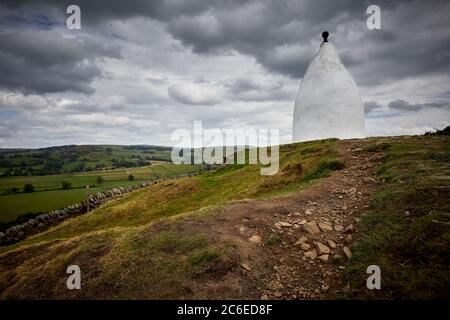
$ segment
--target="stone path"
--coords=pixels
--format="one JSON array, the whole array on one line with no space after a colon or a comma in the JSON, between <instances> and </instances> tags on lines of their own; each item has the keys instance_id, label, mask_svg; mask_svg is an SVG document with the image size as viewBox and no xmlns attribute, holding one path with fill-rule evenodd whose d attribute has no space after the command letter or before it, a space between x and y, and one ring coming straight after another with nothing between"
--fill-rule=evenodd
<instances>
[{"instance_id":1,"label":"stone path","mask_svg":"<svg viewBox=\"0 0 450 320\"><path fill-rule=\"evenodd\" d=\"M321 299L332 298L338 293L348 289L340 278L348 263L348 258L352 256L351 246L359 237L356 227L363 213L371 203L373 192L378 182L372 176L383 154L365 153L362 148L366 142L357 140L339 142L341 158L347 166L344 170L334 172L314 185L289 196L263 200L249 200L239 201L227 207L208 222L209 228L214 229L221 240L235 243L240 258L239 263L240 267L232 270L223 279L214 279L213 287L217 291L211 290L211 283L205 286L193 283L195 295L185 297L222 298L274 299ZM218 290L227 287L225 291Z\"/></svg>"},{"instance_id":2,"label":"stone path","mask_svg":"<svg viewBox=\"0 0 450 320\"><path fill-rule=\"evenodd\" d=\"M346 169L335 173L318 186L312 188L311 199L306 201L302 208L286 214L263 215L264 224L257 227L252 227L251 220L244 222L240 228L242 236L254 235L265 235L264 252L272 262L267 271L258 275L262 280L258 288L261 299L269 299L326 298L346 288L340 279L340 273L346 268L347 260L352 254L351 245L359 237L355 232L355 225L360 219L362 212L369 206L373 189L376 182L372 177L372 173L380 158L378 154L369 159L367 154L363 153L357 142L350 143L343 146L347 148ZM249 262L246 269L249 274L253 271ZM269 245L271 241L276 243ZM281 245L277 245L278 240Z\"/></svg>"}]
</instances>

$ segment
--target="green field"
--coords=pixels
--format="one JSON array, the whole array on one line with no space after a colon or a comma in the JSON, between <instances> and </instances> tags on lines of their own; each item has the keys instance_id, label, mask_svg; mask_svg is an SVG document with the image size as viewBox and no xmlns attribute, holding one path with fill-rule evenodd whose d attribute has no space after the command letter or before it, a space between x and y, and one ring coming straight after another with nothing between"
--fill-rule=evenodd
<instances>
[{"instance_id":1,"label":"green field","mask_svg":"<svg viewBox=\"0 0 450 320\"><path fill-rule=\"evenodd\" d=\"M70 145L36 149L0 149L0 175L9 176L58 174L76 172L83 172L104 169L124 168L137 167L152 164L159 161L170 161L171 147L138 145L132 146L106 145Z\"/></svg>"},{"instance_id":2,"label":"green field","mask_svg":"<svg viewBox=\"0 0 450 320\"><path fill-rule=\"evenodd\" d=\"M91 186L90 192L95 192L122 186L134 185L138 183L163 177L172 177L184 173L196 171L201 167L198 165L177 165L165 163L160 163L150 166L131 168L104 170L88 172L41 176L13 176L0 179L0 214L0 222L5 222L13 220L20 215L31 212L43 212L64 207L71 204L82 201L86 195L85 185ZM32 184L36 191L31 193L4 194L7 190L15 187L22 191L24 184ZM61 181L67 181L71 183L71 188L66 190L61 189ZM101 175L103 182L98 185L97 180ZM130 173L134 178L133 182L128 180Z\"/></svg>"}]
</instances>

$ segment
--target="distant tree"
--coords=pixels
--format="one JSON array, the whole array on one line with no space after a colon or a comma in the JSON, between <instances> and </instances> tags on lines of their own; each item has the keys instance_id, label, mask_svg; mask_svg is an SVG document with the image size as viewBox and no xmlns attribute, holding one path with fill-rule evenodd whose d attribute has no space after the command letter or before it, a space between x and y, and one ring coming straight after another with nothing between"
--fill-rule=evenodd
<instances>
[{"instance_id":1,"label":"distant tree","mask_svg":"<svg viewBox=\"0 0 450 320\"><path fill-rule=\"evenodd\" d=\"M433 131L429 131L424 134L427 135L450 135L450 126L447 126L447 127L441 130L437 129L436 129Z\"/></svg>"},{"instance_id":2,"label":"distant tree","mask_svg":"<svg viewBox=\"0 0 450 320\"><path fill-rule=\"evenodd\" d=\"M95 169L97 169L105 167L105 164L103 163L98 163L95 165Z\"/></svg>"},{"instance_id":3,"label":"distant tree","mask_svg":"<svg viewBox=\"0 0 450 320\"><path fill-rule=\"evenodd\" d=\"M84 171L86 163L82 161L83 162L81 162L72 170L75 172L80 172Z\"/></svg>"},{"instance_id":4,"label":"distant tree","mask_svg":"<svg viewBox=\"0 0 450 320\"><path fill-rule=\"evenodd\" d=\"M19 192L19 189L16 187L12 187L14 188L9 188L4 191L4 193L5 195L14 194Z\"/></svg>"},{"instance_id":5,"label":"distant tree","mask_svg":"<svg viewBox=\"0 0 450 320\"><path fill-rule=\"evenodd\" d=\"M134 177L131 173L128 177L129 182L130 181L133 181L134 179Z\"/></svg>"},{"instance_id":6,"label":"distant tree","mask_svg":"<svg viewBox=\"0 0 450 320\"><path fill-rule=\"evenodd\" d=\"M31 184L25 184L23 190L23 192L28 193L34 192L34 186Z\"/></svg>"},{"instance_id":7,"label":"distant tree","mask_svg":"<svg viewBox=\"0 0 450 320\"><path fill-rule=\"evenodd\" d=\"M72 186L71 182L67 181L61 181L62 190L63 189L65 189L66 190L71 188Z\"/></svg>"},{"instance_id":8,"label":"distant tree","mask_svg":"<svg viewBox=\"0 0 450 320\"><path fill-rule=\"evenodd\" d=\"M103 183L104 179L103 180L102 176L98 176L96 181L98 185L101 185Z\"/></svg>"}]
</instances>

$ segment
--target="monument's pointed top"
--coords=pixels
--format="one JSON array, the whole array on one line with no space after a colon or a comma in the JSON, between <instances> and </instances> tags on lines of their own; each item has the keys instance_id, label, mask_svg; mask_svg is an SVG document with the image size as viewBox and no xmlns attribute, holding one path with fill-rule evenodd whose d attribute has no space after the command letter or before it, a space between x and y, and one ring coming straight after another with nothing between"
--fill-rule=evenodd
<instances>
[{"instance_id":1,"label":"monument's pointed top","mask_svg":"<svg viewBox=\"0 0 450 320\"><path fill-rule=\"evenodd\" d=\"M294 142L322 139L333 137L346 138L364 137L364 112L360 96L355 81L342 63L332 43L328 41L329 33L325 30L322 34L323 40L319 49L307 68L297 95L295 103L293 126L293 138Z\"/></svg>"}]
</instances>

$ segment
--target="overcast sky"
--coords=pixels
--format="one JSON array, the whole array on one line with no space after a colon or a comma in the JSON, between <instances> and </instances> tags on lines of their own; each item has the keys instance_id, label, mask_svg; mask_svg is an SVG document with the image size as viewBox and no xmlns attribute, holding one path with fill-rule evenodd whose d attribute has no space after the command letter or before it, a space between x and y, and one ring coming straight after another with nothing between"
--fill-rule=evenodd
<instances>
[{"instance_id":1,"label":"overcast sky","mask_svg":"<svg viewBox=\"0 0 450 320\"><path fill-rule=\"evenodd\" d=\"M205 128L280 128L282 144L291 141L292 119L294 100L306 68L321 43L321 31L328 30L333 44L358 85L366 110L366 132L368 136L415 134L450 125L450 1L302 1L184 0L120 1L64 0L42 1L0 0L0 147L39 147L68 144L146 144L173 145L169 135L177 128L192 128L194 120L202 120ZM67 30L65 9L71 4L78 4L81 9L81 30ZM369 31L366 26L366 9L372 3L381 7L381 30Z\"/></svg>"}]
</instances>

